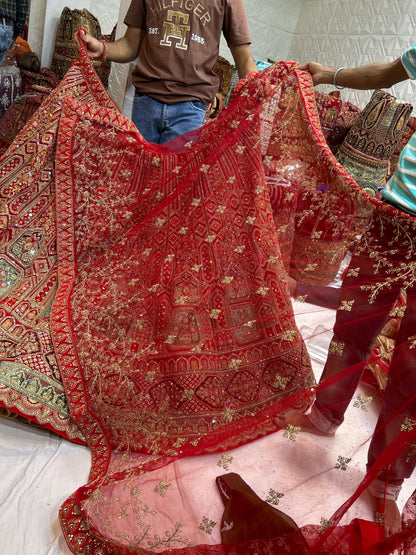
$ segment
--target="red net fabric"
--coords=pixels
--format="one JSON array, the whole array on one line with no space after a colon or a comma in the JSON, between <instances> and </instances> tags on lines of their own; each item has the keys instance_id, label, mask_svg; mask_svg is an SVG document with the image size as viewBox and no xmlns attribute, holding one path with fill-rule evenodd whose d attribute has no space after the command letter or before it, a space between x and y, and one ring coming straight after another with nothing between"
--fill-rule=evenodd
<instances>
[{"instance_id":1,"label":"red net fabric","mask_svg":"<svg viewBox=\"0 0 416 555\"><path fill-rule=\"evenodd\" d=\"M92 450L91 479L65 502L59 514L67 543L75 554L141 553L215 554L294 553L297 548L313 553L384 553L411 541L415 523L409 518L403 531L384 540L381 526L358 519L341 526L341 517L370 483L405 454L405 474L411 472L415 454L415 386L412 374L416 339L413 320L415 220L369 196L355 184L336 161L322 136L310 77L293 62L276 64L241 84L232 104L210 123L165 145L148 144L112 103L84 51L1 160L3 179L16 186L29 176L37 188L46 174L57 212L49 211L56 240L58 284L53 290L49 332L72 419ZM382 438L381 447L371 449L371 466L357 489L325 525L306 526L291 533L233 543L207 543L208 518L199 525L187 483L187 464L193 457L221 453L279 431L274 417L292 408L307 410L318 391L330 393L335 382L344 397L352 394L376 338L403 289L407 294L406 316L402 318L392 363L394 401L381 415L374 437ZM339 293L339 316L329 354L342 372L315 385L309 354L296 324L289 292L290 275L303 283L315 285L330 281L348 250L353 254ZM363 339L352 355L346 347L358 337Z\"/></svg>"}]
</instances>

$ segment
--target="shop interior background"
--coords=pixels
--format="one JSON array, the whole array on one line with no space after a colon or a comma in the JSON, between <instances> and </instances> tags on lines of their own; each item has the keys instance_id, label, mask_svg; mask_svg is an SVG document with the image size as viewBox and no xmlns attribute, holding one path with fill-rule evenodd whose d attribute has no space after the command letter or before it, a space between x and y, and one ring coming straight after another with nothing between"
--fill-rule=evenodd
<instances>
[{"instance_id":1,"label":"shop interior background","mask_svg":"<svg viewBox=\"0 0 416 555\"><path fill-rule=\"evenodd\" d=\"M270 59L274 61L289 60L305 63L312 60L334 67L352 67L373 62L393 60L416 41L416 19L415 0L303 0L244 0L252 41L252 51L255 58L262 60ZM59 17L64 7L72 9L87 9L98 18L103 34L110 34L117 22L117 38L123 35L125 30L123 19L131 0L31 0L28 41L33 51L37 52L43 67L50 67ZM129 108L124 105L125 93L129 91L128 72L126 65L112 64L109 88L109 93L127 116ZM388 89L398 100L413 103L416 97L416 82L408 80ZM370 98L371 91L355 91L344 89L341 97L363 108ZM224 40L220 49L220 55L231 61L233 60ZM328 92L334 88L328 85L319 87L324 92Z\"/></svg>"}]
</instances>

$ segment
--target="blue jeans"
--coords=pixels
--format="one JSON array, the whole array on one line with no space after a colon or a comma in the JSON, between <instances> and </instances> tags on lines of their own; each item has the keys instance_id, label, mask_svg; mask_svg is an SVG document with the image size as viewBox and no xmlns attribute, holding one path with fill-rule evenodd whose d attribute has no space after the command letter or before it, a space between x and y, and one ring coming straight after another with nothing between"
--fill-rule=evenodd
<instances>
[{"instance_id":1,"label":"blue jeans","mask_svg":"<svg viewBox=\"0 0 416 555\"><path fill-rule=\"evenodd\" d=\"M136 91L133 103L132 116L132 120L135 125L146 141L159 144L165 143L189 131L195 130L203 125L207 106L201 102L195 100L180 102L173 104L166 104L158 101L146 95L140 94Z\"/></svg>"},{"instance_id":2,"label":"blue jeans","mask_svg":"<svg viewBox=\"0 0 416 555\"><path fill-rule=\"evenodd\" d=\"M1 16L0 18L0 62L2 61L4 56L8 50L13 40L13 27L9 25L5 25Z\"/></svg>"}]
</instances>

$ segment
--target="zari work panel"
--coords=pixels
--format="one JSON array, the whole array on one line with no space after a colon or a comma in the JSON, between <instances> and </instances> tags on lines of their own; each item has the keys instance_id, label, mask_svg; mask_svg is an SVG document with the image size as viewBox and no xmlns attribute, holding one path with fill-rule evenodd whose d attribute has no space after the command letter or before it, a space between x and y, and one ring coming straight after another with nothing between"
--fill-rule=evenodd
<instances>
[{"instance_id":1,"label":"zari work panel","mask_svg":"<svg viewBox=\"0 0 416 555\"><path fill-rule=\"evenodd\" d=\"M50 327L50 313L57 286L56 229L54 168L55 142L62 106L62 100L76 83L69 78L62 88L37 109L36 116L29 125L23 128L4 156L0 160L0 180L2 241L0 251L1 292L0 305L0 337L2 352L0 364L0 403L3 407L46 427L71 440L84 442L83 434L71 417L54 350ZM80 99L90 99L88 87L77 84L77 93Z\"/></svg>"}]
</instances>

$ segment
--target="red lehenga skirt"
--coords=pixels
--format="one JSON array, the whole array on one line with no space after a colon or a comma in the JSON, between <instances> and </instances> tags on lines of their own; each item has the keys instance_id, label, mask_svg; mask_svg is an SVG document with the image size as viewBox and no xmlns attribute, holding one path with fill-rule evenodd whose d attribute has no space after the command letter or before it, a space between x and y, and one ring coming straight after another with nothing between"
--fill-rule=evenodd
<instances>
[{"instance_id":1,"label":"red lehenga skirt","mask_svg":"<svg viewBox=\"0 0 416 555\"><path fill-rule=\"evenodd\" d=\"M291 271L315 284L337 269L344 254L372 217L375 208L387 217L390 211L365 195L336 162L322 136L310 77L293 62L279 63L241 84L231 105L216 120L165 145L148 144L111 101L84 51L3 156L0 168L2 195L2 267L5 278L2 301L3 361L23 361L27 367L39 365L38 344L47 345L62 382L71 422L91 449L92 465L89 481L66 501L60 511L61 524L70 550L80 554L152 553L215 554L292 553L307 538L308 552L331 553L342 542L351 547L361 536L360 526L336 527L351 498L324 531L312 528L265 540L259 537L242 543L206 545L181 492L186 476L174 484L176 462L189 456L223 452L277 431L274 416L294 406L305 410L313 400L315 384L308 354L294 319L287 278ZM413 220L404 217L396 228L414 233ZM378 553L387 553L391 543L377 545ZM44 423L54 430L58 425L44 416ZM20 303L29 288L32 294Z\"/></svg>"}]
</instances>

